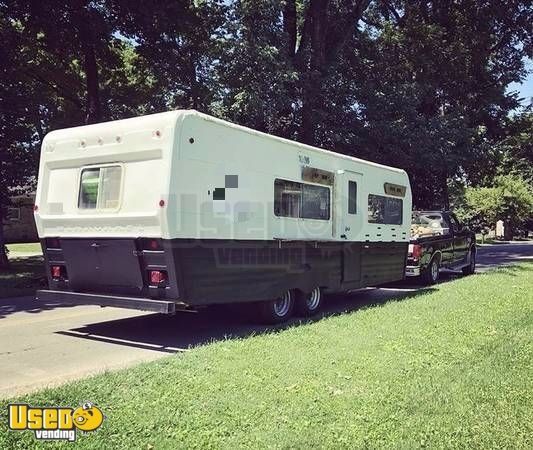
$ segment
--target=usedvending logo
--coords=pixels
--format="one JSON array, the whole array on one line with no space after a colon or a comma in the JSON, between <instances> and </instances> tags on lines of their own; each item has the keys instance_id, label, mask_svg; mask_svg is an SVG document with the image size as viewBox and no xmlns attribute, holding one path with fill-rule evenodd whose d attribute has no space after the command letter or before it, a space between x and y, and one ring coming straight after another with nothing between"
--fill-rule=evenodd
<instances>
[{"instance_id":1,"label":"usedvending logo","mask_svg":"<svg viewBox=\"0 0 533 450\"><path fill-rule=\"evenodd\" d=\"M33 431L37 440L64 440L72 442L76 440L77 431L90 432L94 431L100 427L104 419L104 415L100 408L89 402L87 402L77 408L63 407L33 407L26 404L8 404L9 416L9 429L15 431Z\"/></svg>"}]
</instances>

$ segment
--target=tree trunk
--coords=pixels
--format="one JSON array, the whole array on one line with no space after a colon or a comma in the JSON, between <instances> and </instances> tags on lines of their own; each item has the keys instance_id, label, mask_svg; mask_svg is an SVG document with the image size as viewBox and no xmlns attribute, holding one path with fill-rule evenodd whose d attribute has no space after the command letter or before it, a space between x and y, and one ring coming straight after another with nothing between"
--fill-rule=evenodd
<instances>
[{"instance_id":1,"label":"tree trunk","mask_svg":"<svg viewBox=\"0 0 533 450\"><path fill-rule=\"evenodd\" d=\"M443 198L443 202L444 210L446 210L446 211L450 209L450 205L449 192L447 181L447 176L444 176L442 190L443 190L442 194Z\"/></svg>"},{"instance_id":2,"label":"tree trunk","mask_svg":"<svg viewBox=\"0 0 533 450\"><path fill-rule=\"evenodd\" d=\"M3 215L1 205L0 208L0 269L4 269L9 267L9 261L7 256L5 244L5 240L3 226Z\"/></svg>"},{"instance_id":3,"label":"tree trunk","mask_svg":"<svg viewBox=\"0 0 533 450\"><path fill-rule=\"evenodd\" d=\"M328 9L332 0L310 0L306 12L299 45L294 56L295 64L300 74L300 81L302 97L302 119L299 134L299 140L311 145L316 145L316 127L321 121L321 114L323 99L323 90L328 74L338 62L340 53L355 31L358 22L369 5L371 0L359 0L351 2L351 11L345 15L344 19L333 23L331 17L328 17ZM284 29L287 34L289 51L295 41L293 19L293 2L287 1L284 13Z\"/></svg>"},{"instance_id":4,"label":"tree trunk","mask_svg":"<svg viewBox=\"0 0 533 450\"><path fill-rule=\"evenodd\" d=\"M189 51L189 56L188 60L189 64L189 76L190 80L189 101L189 107L196 110L201 110L200 106L203 102L200 101L200 84L198 80L197 73L196 60L195 56L192 51Z\"/></svg>"},{"instance_id":5,"label":"tree trunk","mask_svg":"<svg viewBox=\"0 0 533 450\"><path fill-rule=\"evenodd\" d=\"M302 118L299 136L300 136L299 140L304 143L310 145L316 145L316 127L318 122L317 118L318 100L321 94L322 76L319 71L313 71L304 75L306 79L303 81L302 98Z\"/></svg>"},{"instance_id":6,"label":"tree trunk","mask_svg":"<svg viewBox=\"0 0 533 450\"><path fill-rule=\"evenodd\" d=\"M286 0L283 16L283 27L284 31L287 35L287 52L289 57L292 58L295 56L297 40L297 14L295 0Z\"/></svg>"},{"instance_id":7,"label":"tree trunk","mask_svg":"<svg viewBox=\"0 0 533 450\"><path fill-rule=\"evenodd\" d=\"M309 61L301 73L301 77L303 82L302 95L302 120L300 134L300 140L305 143L311 145L315 145L315 130L317 122L317 109L320 104L320 100L322 89L322 80L327 70L325 61L326 43L327 11L329 0L311 0L309 7L309 14L306 18L310 23L308 28L310 37Z\"/></svg>"},{"instance_id":8,"label":"tree trunk","mask_svg":"<svg viewBox=\"0 0 533 450\"><path fill-rule=\"evenodd\" d=\"M99 94L98 67L97 66L94 45L89 42L89 38L84 31L82 34L82 49L84 56L84 69L86 77L86 123L89 124L95 123L101 121L101 108Z\"/></svg>"},{"instance_id":9,"label":"tree trunk","mask_svg":"<svg viewBox=\"0 0 533 450\"><path fill-rule=\"evenodd\" d=\"M512 225L510 221L504 221L504 239L508 241L509 241L513 240L514 234L514 230Z\"/></svg>"}]
</instances>

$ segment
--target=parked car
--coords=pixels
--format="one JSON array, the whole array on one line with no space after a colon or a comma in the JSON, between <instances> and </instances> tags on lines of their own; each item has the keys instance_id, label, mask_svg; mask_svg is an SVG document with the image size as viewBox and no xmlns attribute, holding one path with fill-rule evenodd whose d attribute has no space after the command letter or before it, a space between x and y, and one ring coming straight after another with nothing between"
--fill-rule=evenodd
<instances>
[{"instance_id":1,"label":"parked car","mask_svg":"<svg viewBox=\"0 0 533 450\"><path fill-rule=\"evenodd\" d=\"M433 284L437 282L442 268L454 270L461 270L465 275L474 274L476 262L476 245L475 234L462 224L453 213L446 211L412 211L411 238L408 253L406 272L406 277L418 277L426 284Z\"/></svg>"}]
</instances>

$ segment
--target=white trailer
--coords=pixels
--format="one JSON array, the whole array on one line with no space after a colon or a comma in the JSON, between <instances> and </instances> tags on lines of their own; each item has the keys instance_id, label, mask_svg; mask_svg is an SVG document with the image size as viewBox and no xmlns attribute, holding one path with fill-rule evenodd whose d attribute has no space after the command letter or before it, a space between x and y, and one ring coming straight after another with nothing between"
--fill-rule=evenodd
<instances>
[{"instance_id":1,"label":"white trailer","mask_svg":"<svg viewBox=\"0 0 533 450\"><path fill-rule=\"evenodd\" d=\"M35 211L35 217L47 268L49 289L38 292L38 299L117 306L169 313L181 308L220 303L257 302L265 318L273 322L287 319L294 307L302 314L313 314L320 306L323 292L335 292L382 284L403 278L409 240L411 195L408 177L404 171L275 137L189 110L184 110L54 131L46 135L42 147Z\"/></svg>"}]
</instances>

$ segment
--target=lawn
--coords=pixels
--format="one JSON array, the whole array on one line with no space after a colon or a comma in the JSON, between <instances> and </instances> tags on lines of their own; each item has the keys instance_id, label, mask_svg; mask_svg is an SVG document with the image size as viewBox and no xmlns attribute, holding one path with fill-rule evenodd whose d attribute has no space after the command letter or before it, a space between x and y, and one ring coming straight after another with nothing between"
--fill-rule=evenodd
<instances>
[{"instance_id":1,"label":"lawn","mask_svg":"<svg viewBox=\"0 0 533 450\"><path fill-rule=\"evenodd\" d=\"M12 297L28 295L33 295L36 289L42 288L46 286L46 276L44 270L43 258L40 256L21 257L9 258L10 264L9 269L0 269L0 298Z\"/></svg>"},{"instance_id":2,"label":"lawn","mask_svg":"<svg viewBox=\"0 0 533 450\"><path fill-rule=\"evenodd\" d=\"M141 449L182 448L420 448L533 448L533 264L523 264L485 274L458 279L398 300L247 338L219 342L119 372L109 373L16 399L34 405L74 406L88 399L97 403L107 416L101 429L78 437L77 448L137 448ZM36 446L33 435L27 432L7 432L4 412L0 424L0 448L28 448ZM6 411L6 401L0 403L0 411ZM72 444L62 443L63 448L71 448Z\"/></svg>"}]
</instances>

